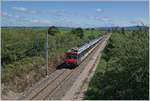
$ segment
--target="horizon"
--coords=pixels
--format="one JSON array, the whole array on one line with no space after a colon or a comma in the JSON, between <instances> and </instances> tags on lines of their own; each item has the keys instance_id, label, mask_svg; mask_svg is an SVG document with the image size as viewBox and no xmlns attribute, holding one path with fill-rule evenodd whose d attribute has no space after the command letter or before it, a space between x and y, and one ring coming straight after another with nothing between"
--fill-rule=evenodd
<instances>
[{"instance_id":1,"label":"horizon","mask_svg":"<svg viewBox=\"0 0 150 101\"><path fill-rule=\"evenodd\" d=\"M121 1L103 2L99 1L89 2L77 2L79 1L72 2L66 1L68 2L61 2L41 1L34 2L28 1L2 1L1 18L1 26L4 27L8 27L6 26L13 27L43 27L47 26L70 27L94 28L99 27L113 27L117 26L121 27L136 26L140 26L144 25L149 26L149 19L148 14L149 16L148 7L148 1L127 1L119 2Z\"/></svg>"},{"instance_id":2,"label":"horizon","mask_svg":"<svg viewBox=\"0 0 150 101\"><path fill-rule=\"evenodd\" d=\"M135 27L149 27L149 24L148 26L142 25L132 25L128 26L107 26L103 27L105 26L97 27L72 27L60 26L56 26L54 27L61 28L84 28L82 29L91 28L113 28L118 27L119 28L123 28L130 27L128 28ZM11 28L15 27L13 28L18 27L22 27L29 28L27 27L31 28L35 28L38 27L43 28L52 27L50 26L1 26L1 28L5 28L6 27Z\"/></svg>"}]
</instances>

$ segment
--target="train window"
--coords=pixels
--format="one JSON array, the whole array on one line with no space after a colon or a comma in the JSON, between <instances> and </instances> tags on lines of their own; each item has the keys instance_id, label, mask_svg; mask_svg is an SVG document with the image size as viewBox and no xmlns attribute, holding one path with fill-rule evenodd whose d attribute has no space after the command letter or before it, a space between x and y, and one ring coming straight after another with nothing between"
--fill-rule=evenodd
<instances>
[{"instance_id":1,"label":"train window","mask_svg":"<svg viewBox=\"0 0 150 101\"><path fill-rule=\"evenodd\" d=\"M67 59L77 59L77 54L67 54Z\"/></svg>"}]
</instances>

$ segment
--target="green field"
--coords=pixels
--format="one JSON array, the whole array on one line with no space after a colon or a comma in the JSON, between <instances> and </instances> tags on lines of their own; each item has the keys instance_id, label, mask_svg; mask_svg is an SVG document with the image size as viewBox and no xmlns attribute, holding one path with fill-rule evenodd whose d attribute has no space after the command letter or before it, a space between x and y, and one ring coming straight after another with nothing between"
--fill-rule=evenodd
<instances>
[{"instance_id":1,"label":"green field","mask_svg":"<svg viewBox=\"0 0 150 101\"><path fill-rule=\"evenodd\" d=\"M46 34L48 28L2 28L1 33L2 38L1 36L2 42L1 40L2 46L2 51L1 49L2 54L1 59L2 57L2 83L10 87L6 87L16 92L21 92L27 87L25 86L31 85L31 83L37 82L41 77L45 76L45 71L42 67L44 66L45 62L44 58L45 54L44 46L45 42L45 32ZM80 46L89 41L99 36L103 33L98 30L84 29L83 28L84 33L84 37L82 38L81 38L76 35L71 33L72 29L70 28L59 28L55 35L49 35L49 69L51 70L55 69L56 65L57 65L62 62L63 57L65 52L69 49L73 47ZM30 79L28 77L29 75Z\"/></svg>"},{"instance_id":2,"label":"green field","mask_svg":"<svg viewBox=\"0 0 150 101\"><path fill-rule=\"evenodd\" d=\"M110 39L104 51L100 61L97 67L96 72L89 85L88 89L85 93L85 98L83 99L90 100L140 100L149 99L149 40L149 36L148 29L141 29L134 31L124 31L123 29L119 31L113 31Z\"/></svg>"}]
</instances>

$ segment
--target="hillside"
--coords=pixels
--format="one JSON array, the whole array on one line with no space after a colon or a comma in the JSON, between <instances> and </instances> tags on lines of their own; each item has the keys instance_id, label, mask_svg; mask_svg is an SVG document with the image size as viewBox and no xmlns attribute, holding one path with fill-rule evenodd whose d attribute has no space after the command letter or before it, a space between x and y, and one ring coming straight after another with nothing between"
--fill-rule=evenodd
<instances>
[{"instance_id":1,"label":"hillside","mask_svg":"<svg viewBox=\"0 0 150 101\"><path fill-rule=\"evenodd\" d=\"M85 94L85 99L88 100L139 100L144 100L142 99L148 100L149 98L149 41L148 43L149 37L148 39L149 34L147 29L137 29L139 30L131 31L124 31L126 30L117 31L117 30L112 32L112 35L110 39L108 44L105 49L102 57L100 61L95 74L91 81L88 89L86 93Z\"/></svg>"}]
</instances>

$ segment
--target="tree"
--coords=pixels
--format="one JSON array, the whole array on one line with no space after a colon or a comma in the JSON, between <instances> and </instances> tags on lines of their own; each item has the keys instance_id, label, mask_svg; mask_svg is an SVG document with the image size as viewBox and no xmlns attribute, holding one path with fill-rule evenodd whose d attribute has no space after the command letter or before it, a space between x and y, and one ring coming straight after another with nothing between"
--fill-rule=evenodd
<instances>
[{"instance_id":1,"label":"tree","mask_svg":"<svg viewBox=\"0 0 150 101\"><path fill-rule=\"evenodd\" d=\"M148 55L149 57L148 36L149 34L141 30L141 32L138 31L136 32L125 31L125 35L121 33L117 32L113 33L110 38L102 56L101 60L97 68L97 71L94 76L86 93L85 94L85 98L83 99L90 100L148 100L149 98L149 60Z\"/></svg>"},{"instance_id":2,"label":"tree","mask_svg":"<svg viewBox=\"0 0 150 101\"><path fill-rule=\"evenodd\" d=\"M95 39L95 36L94 35L90 35L89 34L88 39L91 40Z\"/></svg>"},{"instance_id":3,"label":"tree","mask_svg":"<svg viewBox=\"0 0 150 101\"><path fill-rule=\"evenodd\" d=\"M120 33L125 34L125 30L122 26L121 31L122 32Z\"/></svg>"},{"instance_id":4,"label":"tree","mask_svg":"<svg viewBox=\"0 0 150 101\"><path fill-rule=\"evenodd\" d=\"M59 32L58 28L54 26L50 26L52 27L49 27L48 32L48 34L53 36L57 33Z\"/></svg>"},{"instance_id":5,"label":"tree","mask_svg":"<svg viewBox=\"0 0 150 101\"><path fill-rule=\"evenodd\" d=\"M95 30L95 28L91 28L91 30Z\"/></svg>"},{"instance_id":6,"label":"tree","mask_svg":"<svg viewBox=\"0 0 150 101\"><path fill-rule=\"evenodd\" d=\"M72 30L71 33L76 35L81 38L83 38L84 34L84 32L82 28L76 28Z\"/></svg>"}]
</instances>

